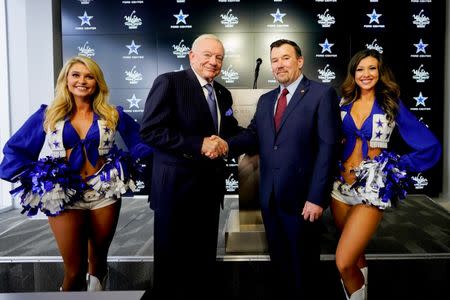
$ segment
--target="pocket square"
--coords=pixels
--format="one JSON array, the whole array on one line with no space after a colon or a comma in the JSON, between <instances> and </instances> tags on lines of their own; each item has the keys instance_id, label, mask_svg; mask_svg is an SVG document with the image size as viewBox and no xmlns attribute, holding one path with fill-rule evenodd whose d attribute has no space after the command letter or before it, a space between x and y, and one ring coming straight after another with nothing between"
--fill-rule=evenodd
<instances>
[{"instance_id":1,"label":"pocket square","mask_svg":"<svg viewBox=\"0 0 450 300\"><path fill-rule=\"evenodd\" d=\"M233 115L233 111L232 108L230 108L225 112L225 116L232 116Z\"/></svg>"}]
</instances>

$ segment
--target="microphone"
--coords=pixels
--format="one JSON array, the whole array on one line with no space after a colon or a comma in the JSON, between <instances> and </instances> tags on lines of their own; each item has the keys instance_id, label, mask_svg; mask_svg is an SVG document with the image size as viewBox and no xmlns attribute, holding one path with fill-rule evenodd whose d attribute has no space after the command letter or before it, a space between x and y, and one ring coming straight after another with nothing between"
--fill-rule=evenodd
<instances>
[{"instance_id":1,"label":"microphone","mask_svg":"<svg viewBox=\"0 0 450 300\"><path fill-rule=\"evenodd\" d=\"M262 64L262 59L257 57L255 70L254 77L253 89L257 89L257 81L259 74L260 65Z\"/></svg>"}]
</instances>

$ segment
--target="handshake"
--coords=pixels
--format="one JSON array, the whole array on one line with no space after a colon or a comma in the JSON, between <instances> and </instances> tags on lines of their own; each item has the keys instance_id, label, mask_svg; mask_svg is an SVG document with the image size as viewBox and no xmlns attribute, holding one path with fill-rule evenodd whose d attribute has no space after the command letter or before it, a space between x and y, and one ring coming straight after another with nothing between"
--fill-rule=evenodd
<instances>
[{"instance_id":1,"label":"handshake","mask_svg":"<svg viewBox=\"0 0 450 300\"><path fill-rule=\"evenodd\" d=\"M214 135L212 135L212 136L204 138L201 150L201 153L207 157L211 159L217 159L215 158L226 156L228 152L228 146L227 142L218 136Z\"/></svg>"}]
</instances>

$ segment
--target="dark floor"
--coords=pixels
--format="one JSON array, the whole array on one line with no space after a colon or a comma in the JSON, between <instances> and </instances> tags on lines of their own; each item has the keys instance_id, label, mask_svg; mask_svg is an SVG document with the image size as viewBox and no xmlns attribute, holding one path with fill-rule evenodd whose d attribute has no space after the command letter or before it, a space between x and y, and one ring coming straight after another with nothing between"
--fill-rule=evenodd
<instances>
[{"instance_id":1,"label":"dark floor","mask_svg":"<svg viewBox=\"0 0 450 300\"><path fill-rule=\"evenodd\" d=\"M369 299L397 300L402 299L450 299L450 213L427 197L419 195L411 195L395 209L388 209L378 231L371 241L367 249L369 268ZM17 210L0 213L0 293L35 292L58 291L63 275L63 267L52 235L45 219L29 219L23 216ZM117 232L109 253L109 278L107 289L116 291L127 290L143 290L150 286L153 263L153 212L149 209L145 199L124 199ZM225 238L226 224L232 211L238 209L238 202L236 198L228 197L225 202L225 208L221 214L218 245L218 293L226 299L267 300L278 299L269 295L277 294L271 288L268 256L264 254L250 254L232 255L225 252ZM322 280L316 299L340 300L344 299L334 261L334 253L337 237L328 209L323 217L325 230L322 246L322 260L320 270ZM192 230L191 234L202 234ZM184 252L180 248L180 256Z\"/></svg>"},{"instance_id":2,"label":"dark floor","mask_svg":"<svg viewBox=\"0 0 450 300\"><path fill-rule=\"evenodd\" d=\"M425 256L432 255L450 255L450 213L427 197L420 195L411 195L396 208L387 210L376 234L368 245L367 251L369 255L387 256L404 255ZM0 257L12 257L35 256L59 256L53 236L50 230L46 219L30 219L16 211L0 213ZM128 257L151 257L153 253L153 211L149 209L145 198L130 198L123 200L122 208L117 230L109 252L109 256ZM230 211L238 209L239 204L236 198L228 197L225 202L225 207L221 215L219 229L218 248L217 252L219 257L226 256L225 249L225 238L226 224ZM329 210L326 210L324 216L325 232L323 236L322 253L325 257L334 254L337 238ZM202 234L193 230L190 234Z\"/></svg>"}]
</instances>

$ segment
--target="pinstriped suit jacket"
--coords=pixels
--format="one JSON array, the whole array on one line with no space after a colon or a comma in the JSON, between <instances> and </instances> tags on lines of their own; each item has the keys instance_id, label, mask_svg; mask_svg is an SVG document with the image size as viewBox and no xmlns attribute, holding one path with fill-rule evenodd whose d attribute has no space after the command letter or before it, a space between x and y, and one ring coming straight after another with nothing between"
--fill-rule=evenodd
<instances>
[{"instance_id":1,"label":"pinstriped suit jacket","mask_svg":"<svg viewBox=\"0 0 450 300\"><path fill-rule=\"evenodd\" d=\"M201 86L192 69L188 69L183 71L166 73L156 77L147 99L140 133L143 141L154 148L154 162L152 178L151 197L152 204L157 205L161 200L163 194L166 202L171 194L175 202L178 197L186 198L186 191L197 193L205 188L205 184L215 178L211 191L217 199L223 200L224 188L223 168L224 164L223 159L210 160L201 154L201 148L204 137L208 137L215 134L214 124ZM232 99L231 94L225 87L214 81L214 87L221 116L220 123L220 135L224 139L236 134L239 130L236 119L232 116ZM184 190L184 195L178 195L173 189ZM205 173L197 172L204 167ZM170 193L166 190L170 187ZM180 185L176 187L171 184Z\"/></svg>"}]
</instances>

